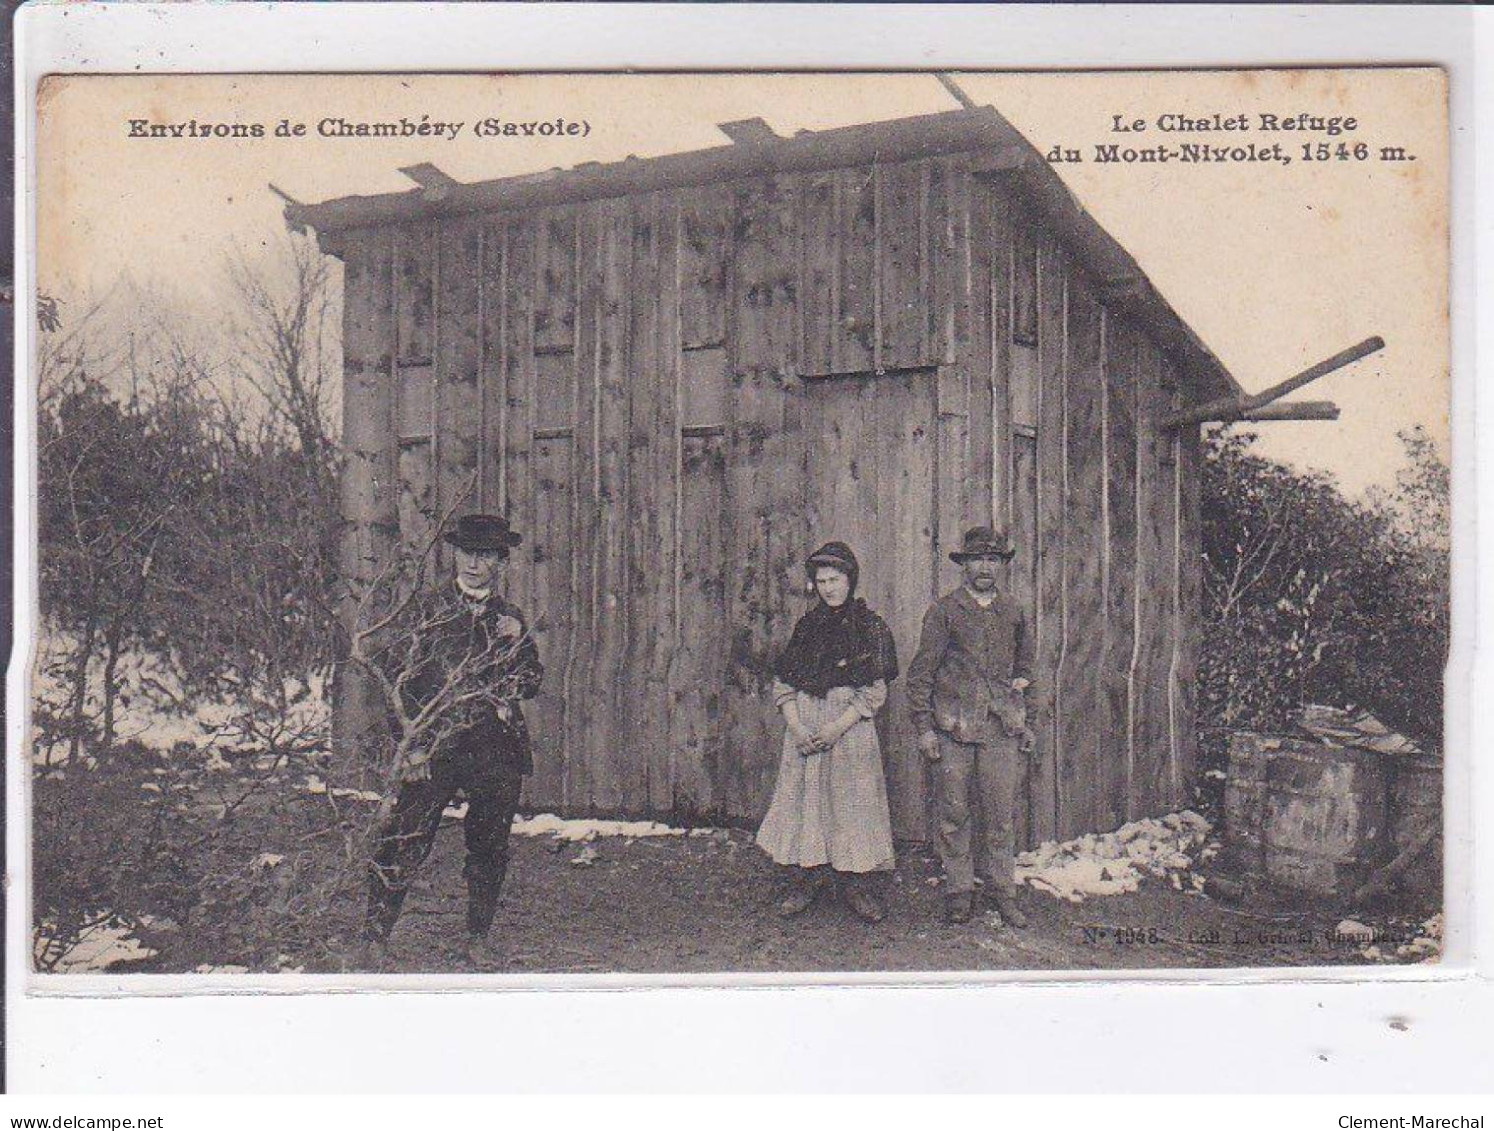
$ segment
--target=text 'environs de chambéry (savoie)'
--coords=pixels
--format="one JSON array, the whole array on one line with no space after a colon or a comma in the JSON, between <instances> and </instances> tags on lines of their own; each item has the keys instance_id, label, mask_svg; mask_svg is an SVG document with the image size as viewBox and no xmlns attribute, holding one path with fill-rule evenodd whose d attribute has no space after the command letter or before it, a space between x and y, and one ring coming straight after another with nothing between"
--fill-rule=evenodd
<instances>
[{"instance_id":1,"label":"text 'environs de chamb\u00e9ry (savoie)'","mask_svg":"<svg viewBox=\"0 0 1494 1131\"><path fill-rule=\"evenodd\" d=\"M466 134L482 138L536 138L587 137L592 127L586 119L553 118L518 120L489 117L468 121L445 120L426 114L368 121L335 116L306 121L284 118L277 121L228 122L191 118L185 121L155 121L148 118L130 118L126 120L129 138L165 140L176 139L215 139L304 138L351 139L427 138L454 140Z\"/></svg>"}]
</instances>

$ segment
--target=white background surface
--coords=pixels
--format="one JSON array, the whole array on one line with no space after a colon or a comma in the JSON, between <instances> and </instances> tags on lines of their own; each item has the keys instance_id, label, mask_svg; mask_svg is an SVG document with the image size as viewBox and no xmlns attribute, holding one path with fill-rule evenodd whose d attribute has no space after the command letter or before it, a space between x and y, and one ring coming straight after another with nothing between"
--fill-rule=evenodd
<instances>
[{"instance_id":1,"label":"white background surface","mask_svg":"<svg viewBox=\"0 0 1494 1131\"><path fill-rule=\"evenodd\" d=\"M1474 580L1487 594L1490 569L1474 570L1473 516L1488 507L1473 489L1474 446L1490 462L1489 430L1474 431L1475 346L1492 346L1489 324L1475 324L1477 274L1490 291L1490 214L1474 219L1477 173L1490 174L1488 146L1474 147L1476 111L1489 112L1494 22L1485 11L1444 8L1051 8L557 5L342 5L48 6L23 10L18 27L18 310L30 312L25 155L37 76L67 72L849 67L1030 68L1437 63L1450 68L1455 145L1453 174L1454 482L1459 565L1449 703L1449 963L1366 983L1338 970L1306 980L1221 984L1219 973L1180 974L1166 983L1100 981L931 987L661 988L609 991L424 992L89 999L28 996L22 717L31 603L30 398L22 364L16 398L16 641L7 686L8 883L7 980L9 1086L16 1091L385 1091L718 1089L1166 1091L1221 1090L1450 1091L1494 1089L1490 969L1494 921L1475 879L1494 876L1488 837L1476 845L1472 830L1494 821L1487 770L1477 779L1470 755L1494 738L1494 703L1486 660L1474 670L1473 632L1487 640L1488 611L1474 609ZM30 325L17 327L18 362L29 355Z\"/></svg>"}]
</instances>

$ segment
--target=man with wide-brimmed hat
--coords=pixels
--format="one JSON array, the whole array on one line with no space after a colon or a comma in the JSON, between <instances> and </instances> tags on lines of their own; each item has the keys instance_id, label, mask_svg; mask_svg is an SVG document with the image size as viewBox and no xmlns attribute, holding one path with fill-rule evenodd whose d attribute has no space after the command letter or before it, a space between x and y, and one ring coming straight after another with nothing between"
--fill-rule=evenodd
<instances>
[{"instance_id":1,"label":"man with wide-brimmed hat","mask_svg":"<svg viewBox=\"0 0 1494 1131\"><path fill-rule=\"evenodd\" d=\"M976 862L972 844L972 805L979 806L984 819L984 891L1006 924L1020 929L1028 922L1014 900L1014 805L1022 751L1031 747L1023 695L1032 669L1032 634L1022 610L1001 588L1001 573L1015 552L1009 538L987 526L967 530L960 548L948 556L962 567L962 586L938 599L924 617L919 647L907 673L907 699L920 750L930 763L937 780L937 844L945 872L945 915L951 923L969 922L974 908Z\"/></svg>"},{"instance_id":2,"label":"man with wide-brimmed hat","mask_svg":"<svg viewBox=\"0 0 1494 1131\"><path fill-rule=\"evenodd\" d=\"M466 849L468 955L479 965L493 959L485 944L507 868L509 835L524 776L532 771L530 739L519 701L537 696L543 673L537 648L520 611L503 594L509 552L523 540L500 515L468 514L442 536L454 549L455 580L417 602L401 648L389 650L399 658L400 711L408 718L423 718L430 740L400 767L401 783L390 814L377 835L369 877L369 893L365 932L372 961L380 961L404 900L412 873L430 852L446 806L460 793L468 803L463 825Z\"/></svg>"}]
</instances>

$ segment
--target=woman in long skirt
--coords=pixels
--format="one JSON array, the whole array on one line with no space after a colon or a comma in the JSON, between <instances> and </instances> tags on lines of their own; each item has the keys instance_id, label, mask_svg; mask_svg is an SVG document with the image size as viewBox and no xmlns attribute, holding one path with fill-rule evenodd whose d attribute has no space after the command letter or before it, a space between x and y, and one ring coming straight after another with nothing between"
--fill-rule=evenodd
<instances>
[{"instance_id":1,"label":"woman in long skirt","mask_svg":"<svg viewBox=\"0 0 1494 1131\"><path fill-rule=\"evenodd\" d=\"M886 914L876 874L892 871L894 860L887 792L874 717L886 700L888 683L899 674L894 641L886 623L855 596L860 566L852 550L842 542L828 542L808 558L805 569L817 602L798 622L789 643L775 667L774 699L787 724L774 794L756 841L779 864L789 868L789 888L777 907L781 915L794 916L809 908L832 877L838 877L851 910L866 921L879 922Z\"/></svg>"}]
</instances>

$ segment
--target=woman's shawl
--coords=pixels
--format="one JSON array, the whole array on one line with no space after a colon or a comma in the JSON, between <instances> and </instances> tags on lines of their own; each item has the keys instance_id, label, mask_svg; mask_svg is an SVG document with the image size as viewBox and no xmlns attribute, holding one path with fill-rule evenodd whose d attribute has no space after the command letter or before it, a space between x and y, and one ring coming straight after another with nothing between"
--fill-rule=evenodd
<instances>
[{"instance_id":1,"label":"woman's shawl","mask_svg":"<svg viewBox=\"0 0 1494 1131\"><path fill-rule=\"evenodd\" d=\"M857 597L834 609L820 601L798 621L788 644L775 667L774 675L787 685L821 699L834 687L862 687L895 679L899 673L894 639L886 623L866 606L865 601Z\"/></svg>"}]
</instances>

